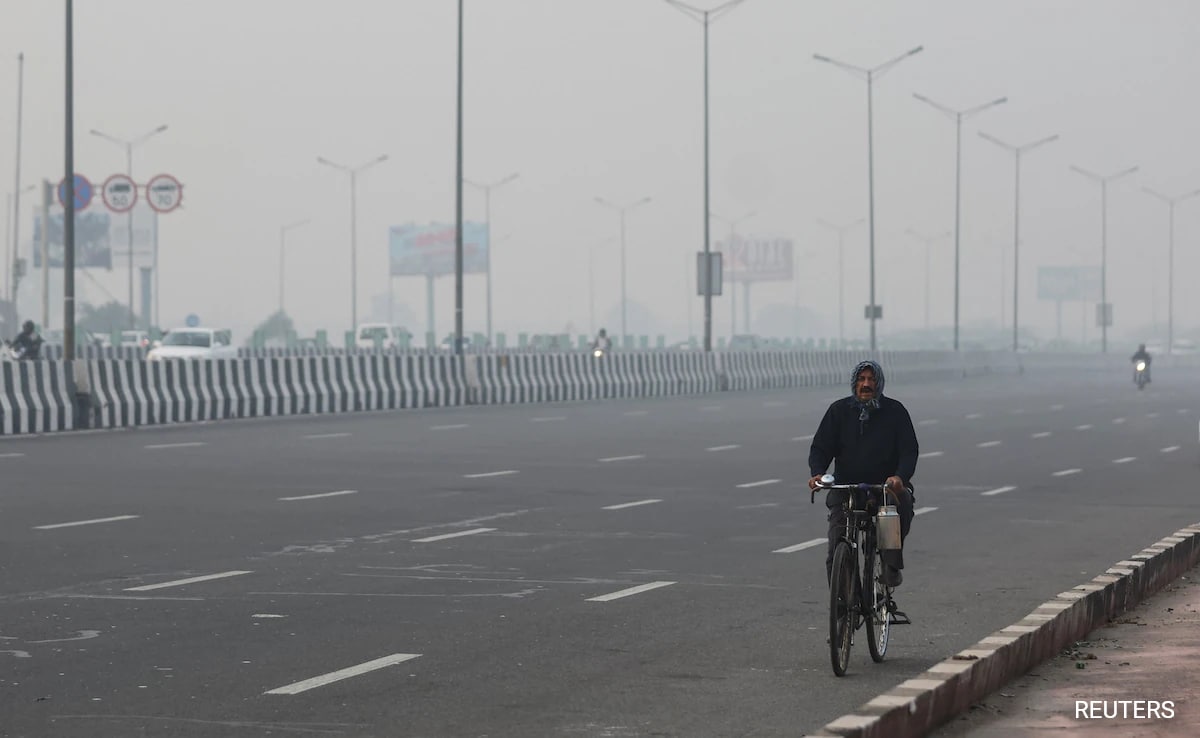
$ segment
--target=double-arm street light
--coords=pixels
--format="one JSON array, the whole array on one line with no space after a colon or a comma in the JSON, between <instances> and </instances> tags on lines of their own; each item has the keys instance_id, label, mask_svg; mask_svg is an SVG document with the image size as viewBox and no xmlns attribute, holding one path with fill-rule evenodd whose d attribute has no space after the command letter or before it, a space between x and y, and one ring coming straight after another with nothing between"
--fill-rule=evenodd
<instances>
[{"instance_id":1,"label":"double-arm street light","mask_svg":"<svg viewBox=\"0 0 1200 738\"><path fill-rule=\"evenodd\" d=\"M351 185L350 207L351 285L351 330L357 332L357 271L356 219L357 207L356 202L357 178L358 174L388 159L388 155L384 154L355 167L348 166L333 162L323 157L316 157L319 163L349 174ZM388 270L390 280L390 264Z\"/></svg>"},{"instance_id":2,"label":"double-arm street light","mask_svg":"<svg viewBox=\"0 0 1200 738\"><path fill-rule=\"evenodd\" d=\"M1101 234L1101 304L1099 318L1101 324L1102 340L1101 348L1103 353L1107 353L1107 329L1112 317L1107 298L1106 282L1107 272L1107 189L1110 182L1137 172L1140 167L1136 166L1105 176L1072 165L1071 169L1101 185L1101 197L1102 201L1101 214L1102 225Z\"/></svg>"},{"instance_id":3,"label":"double-arm street light","mask_svg":"<svg viewBox=\"0 0 1200 738\"><path fill-rule=\"evenodd\" d=\"M1168 204L1169 220L1168 273L1168 321L1167 352L1171 354L1173 345L1173 289L1174 279L1173 266L1174 262L1175 208L1176 204L1200 195L1200 189L1172 197L1147 187L1143 187L1144 192Z\"/></svg>"},{"instance_id":4,"label":"double-arm street light","mask_svg":"<svg viewBox=\"0 0 1200 738\"><path fill-rule=\"evenodd\" d=\"M126 155L126 175L133 179L132 160L133 149L154 136L165 131L169 127L164 124L135 138L124 140L95 129L89 131L93 135L102 138L124 148ZM136 328L136 317L134 305L134 210L130 209L128 213L128 290L130 329ZM150 316L143 316L149 324Z\"/></svg>"},{"instance_id":5,"label":"double-arm street light","mask_svg":"<svg viewBox=\"0 0 1200 738\"><path fill-rule=\"evenodd\" d=\"M285 292L285 274L284 269L286 241L286 234L290 231L308 224L311 220L305 219L286 224L280 227L280 245L279 268L279 303L278 310L282 318L285 308L284 296Z\"/></svg>"},{"instance_id":6,"label":"double-arm street light","mask_svg":"<svg viewBox=\"0 0 1200 738\"><path fill-rule=\"evenodd\" d=\"M872 68L863 68L852 65L818 54L814 54L814 59L831 64L867 82L867 128L868 138L869 254L870 268L869 289L870 351L876 351L876 322L879 311L875 303L876 298L875 285L875 227L874 194L873 139L873 82L903 60L922 51L923 47L918 46L884 63Z\"/></svg>"},{"instance_id":7,"label":"double-arm street light","mask_svg":"<svg viewBox=\"0 0 1200 738\"><path fill-rule=\"evenodd\" d=\"M703 129L704 151L704 214L703 219L705 264L709 264L711 248L710 215L709 98L709 26L745 0L730 0L709 10L700 9L679 0L664 0L670 5L703 25ZM704 351L712 351L712 297L710 289L713 280L710 274L704 290L705 317L704 322Z\"/></svg>"},{"instance_id":8,"label":"double-arm street light","mask_svg":"<svg viewBox=\"0 0 1200 738\"><path fill-rule=\"evenodd\" d=\"M625 206L619 206L600 197L595 197L596 202L606 207L616 210L620 217L620 256L621 286L621 340L624 341L627 335L627 309L626 286L626 221L625 216L628 211L650 202L653 198L647 197Z\"/></svg>"},{"instance_id":9,"label":"double-arm street light","mask_svg":"<svg viewBox=\"0 0 1200 738\"><path fill-rule=\"evenodd\" d=\"M1019 260L1021 157L1025 153L1056 140L1060 137L1056 134L1019 146L1010 144L984 132L978 134L986 140L1014 154L1015 162L1014 226L1013 233L1013 339L1012 347L1014 352L1018 350L1019 312Z\"/></svg>"},{"instance_id":10,"label":"double-arm street light","mask_svg":"<svg viewBox=\"0 0 1200 738\"><path fill-rule=\"evenodd\" d=\"M818 218L817 223L837 233L838 241L838 326L839 346L844 345L845 338L844 329L845 306L844 301L844 246L845 234L851 229L866 222L865 218L860 218L845 224L837 224Z\"/></svg>"},{"instance_id":11,"label":"double-arm street light","mask_svg":"<svg viewBox=\"0 0 1200 738\"><path fill-rule=\"evenodd\" d=\"M473 186L483 191L485 198L485 215L487 239L486 262L486 330L488 345L491 345L493 335L492 324L492 280L491 257L494 244L491 237L491 228L490 205L491 191L511 182L519 177L519 173L514 173L502 179L491 183L480 183L464 178L465 183Z\"/></svg>"},{"instance_id":12,"label":"double-arm street light","mask_svg":"<svg viewBox=\"0 0 1200 738\"><path fill-rule=\"evenodd\" d=\"M962 121L986 110L1006 102L1008 98L1002 97L980 105L962 110L953 109L915 92L914 97L955 120L956 128L955 205L955 225L953 233L955 245L954 270L954 314L953 347L956 352L959 348L960 314L960 233L961 187L962 133ZM928 302L928 291L925 296Z\"/></svg>"}]
</instances>

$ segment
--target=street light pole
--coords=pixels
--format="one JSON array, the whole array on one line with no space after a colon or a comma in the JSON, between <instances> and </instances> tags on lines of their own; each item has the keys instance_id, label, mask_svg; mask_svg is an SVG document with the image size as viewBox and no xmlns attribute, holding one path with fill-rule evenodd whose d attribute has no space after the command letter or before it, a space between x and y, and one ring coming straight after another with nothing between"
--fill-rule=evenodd
<instances>
[{"instance_id":1,"label":"street light pole","mask_svg":"<svg viewBox=\"0 0 1200 738\"><path fill-rule=\"evenodd\" d=\"M953 231L955 242L954 295L954 331L953 345L955 351L959 350L960 313L960 229L961 195L962 121L988 109L1007 102L1006 96L987 103L963 110L952 109L922 95L914 93L915 98L931 106L955 120L956 126L956 162L955 185L955 227ZM925 298L928 300L928 291Z\"/></svg>"},{"instance_id":2,"label":"street light pole","mask_svg":"<svg viewBox=\"0 0 1200 738\"><path fill-rule=\"evenodd\" d=\"M485 215L487 239L486 262L486 330L488 345L491 345L493 333L492 324L492 280L491 257L494 244L491 237L491 228L490 205L491 191L511 182L519 177L519 173L514 173L502 179L489 184L480 183L464 178L465 183L473 186L483 191L485 196Z\"/></svg>"},{"instance_id":3,"label":"street light pole","mask_svg":"<svg viewBox=\"0 0 1200 738\"><path fill-rule=\"evenodd\" d=\"M20 230L20 195L23 190L20 185L21 177L21 172L23 101L23 79L24 57L23 52L18 54L18 75L16 117L16 150L14 180L14 188L12 209L13 215L12 234L12 255L6 254L4 295L10 300L14 299L14 292L11 285L10 269L14 268L14 261L20 248L19 234ZM6 228L6 237L8 232Z\"/></svg>"},{"instance_id":4,"label":"street light pole","mask_svg":"<svg viewBox=\"0 0 1200 738\"><path fill-rule=\"evenodd\" d=\"M281 318L284 314L285 306L284 298L285 290L285 278L284 267L285 259L286 233L294 229L308 224L311 220L304 219L280 227L280 248L279 271L279 306L278 310L281 316Z\"/></svg>"},{"instance_id":5,"label":"street light pole","mask_svg":"<svg viewBox=\"0 0 1200 738\"><path fill-rule=\"evenodd\" d=\"M1107 176L1097 174L1072 165L1072 170L1100 184L1102 204L1101 211L1102 226L1101 241L1101 309L1100 318L1102 338L1102 353L1107 353L1107 329L1109 321L1106 284L1107 270L1107 195L1108 183L1137 171L1140 167L1134 166Z\"/></svg>"},{"instance_id":6,"label":"street light pole","mask_svg":"<svg viewBox=\"0 0 1200 738\"><path fill-rule=\"evenodd\" d=\"M875 226L874 193L873 140L873 82L901 61L922 51L923 47L918 46L882 64L872 68L862 68L838 61L820 54L814 54L814 59L834 65L866 81L867 85L868 169L869 230L870 292L870 351L876 351L876 319L877 311L875 303Z\"/></svg>"},{"instance_id":7,"label":"street light pole","mask_svg":"<svg viewBox=\"0 0 1200 738\"><path fill-rule=\"evenodd\" d=\"M133 149L154 136L166 130L168 126L164 124L139 136L132 139L122 139L95 129L90 130L91 135L97 136L123 148L126 156L126 174L132 180L133 176L132 165ZM136 315L134 305L134 211L131 207L128 213L127 220L128 231L127 235L128 257L128 292L130 329L136 329ZM148 323L150 316L144 316Z\"/></svg>"},{"instance_id":8,"label":"street light pole","mask_svg":"<svg viewBox=\"0 0 1200 738\"><path fill-rule=\"evenodd\" d=\"M909 227L905 232L925 244L925 284L924 325L927 332L930 328L930 294L931 246L934 242L952 235L956 235L956 231L947 231L931 236L924 235ZM955 349L957 350L957 304L956 307Z\"/></svg>"},{"instance_id":9,"label":"street light pole","mask_svg":"<svg viewBox=\"0 0 1200 738\"><path fill-rule=\"evenodd\" d=\"M1176 204L1200 195L1200 189L1191 192L1173 197L1168 196L1145 186L1143 190L1148 194L1160 200L1168 205L1169 217L1168 273L1168 325L1167 348L1168 355L1172 352L1173 340L1173 314L1174 252L1175 220L1174 216Z\"/></svg>"},{"instance_id":10,"label":"street light pole","mask_svg":"<svg viewBox=\"0 0 1200 738\"><path fill-rule=\"evenodd\" d=\"M704 215L703 220L705 265L709 263L711 250L710 207L710 150L709 101L709 26L745 0L729 0L723 4L709 10L700 9L678 0L664 0L670 5L703 25L703 89L704 191ZM710 275L704 291L705 316L704 351L712 351L712 296L710 290L713 275Z\"/></svg>"},{"instance_id":11,"label":"street light pole","mask_svg":"<svg viewBox=\"0 0 1200 738\"><path fill-rule=\"evenodd\" d=\"M647 197L625 206L619 206L599 197L595 197L595 202L618 211L620 218L620 258L621 280L621 340L624 341L627 333L626 260L626 239L625 216L626 212L640 206L650 202L653 198Z\"/></svg>"},{"instance_id":12,"label":"street light pole","mask_svg":"<svg viewBox=\"0 0 1200 738\"><path fill-rule=\"evenodd\" d=\"M984 132L979 132L980 137L1014 154L1015 168L1014 217L1013 240L1013 352L1018 351L1019 315L1019 269L1020 209L1021 156L1029 151L1058 139L1058 133L1020 146L1012 145Z\"/></svg>"},{"instance_id":13,"label":"street light pole","mask_svg":"<svg viewBox=\"0 0 1200 738\"><path fill-rule=\"evenodd\" d=\"M351 167L331 161L322 157L317 157L317 162L349 174L351 186L351 198L350 202L351 210L350 224L351 256L351 331L357 331L357 274L356 257L357 253L356 238L357 205L356 201L357 175L362 172L388 159L388 155L384 154L355 167Z\"/></svg>"},{"instance_id":14,"label":"street light pole","mask_svg":"<svg viewBox=\"0 0 1200 738\"><path fill-rule=\"evenodd\" d=\"M848 223L840 225L818 218L817 222L821 225L836 232L838 239L838 318L839 346L844 346L845 339L844 330L844 238L846 232L852 228L865 223L866 219L860 218Z\"/></svg>"}]
</instances>

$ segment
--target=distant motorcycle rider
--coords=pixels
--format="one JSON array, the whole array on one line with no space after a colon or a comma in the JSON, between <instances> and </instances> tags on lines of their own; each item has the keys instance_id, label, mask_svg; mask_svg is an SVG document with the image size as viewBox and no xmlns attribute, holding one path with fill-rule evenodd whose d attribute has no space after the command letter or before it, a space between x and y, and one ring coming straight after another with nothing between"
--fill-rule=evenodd
<instances>
[{"instance_id":1,"label":"distant motorcycle rider","mask_svg":"<svg viewBox=\"0 0 1200 738\"><path fill-rule=\"evenodd\" d=\"M601 328L592 343L592 349L607 352L611 349L611 341L607 335L606 330L607 329Z\"/></svg>"},{"instance_id":2,"label":"distant motorcycle rider","mask_svg":"<svg viewBox=\"0 0 1200 738\"><path fill-rule=\"evenodd\" d=\"M19 358L23 360L39 359L40 349L43 340L36 331L34 321L28 320L22 324L22 330L10 344L11 349L18 354Z\"/></svg>"},{"instance_id":3,"label":"distant motorcycle rider","mask_svg":"<svg viewBox=\"0 0 1200 738\"><path fill-rule=\"evenodd\" d=\"M1145 382L1150 383L1151 379L1150 370L1152 359L1151 355L1147 351L1144 343L1138 345L1137 351L1132 355L1131 360L1135 367L1134 378L1136 382L1136 365L1138 361L1145 361Z\"/></svg>"}]
</instances>

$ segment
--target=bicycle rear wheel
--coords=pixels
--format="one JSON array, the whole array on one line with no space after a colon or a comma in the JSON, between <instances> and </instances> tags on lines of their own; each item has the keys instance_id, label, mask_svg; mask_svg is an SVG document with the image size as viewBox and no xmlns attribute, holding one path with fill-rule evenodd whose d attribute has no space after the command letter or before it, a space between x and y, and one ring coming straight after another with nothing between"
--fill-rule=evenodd
<instances>
[{"instance_id":1,"label":"bicycle rear wheel","mask_svg":"<svg viewBox=\"0 0 1200 738\"><path fill-rule=\"evenodd\" d=\"M891 619L887 608L888 594L887 589L881 580L882 572L882 563L875 549L874 541L868 541L864 563L862 597L862 609L865 621L869 652L874 662L878 663L883 661L889 644Z\"/></svg>"},{"instance_id":2,"label":"bicycle rear wheel","mask_svg":"<svg viewBox=\"0 0 1200 738\"><path fill-rule=\"evenodd\" d=\"M838 543L833 558L830 586L830 621L829 642L832 668L836 676L844 676L848 666L854 628L854 618L857 600L857 574L854 554L850 546L843 541Z\"/></svg>"}]
</instances>

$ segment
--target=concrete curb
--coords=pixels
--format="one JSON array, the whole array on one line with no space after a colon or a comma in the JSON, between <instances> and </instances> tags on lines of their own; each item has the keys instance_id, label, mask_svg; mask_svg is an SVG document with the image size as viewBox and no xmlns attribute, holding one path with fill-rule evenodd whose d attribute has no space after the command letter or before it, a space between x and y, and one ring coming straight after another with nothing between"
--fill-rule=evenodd
<instances>
[{"instance_id":1,"label":"concrete curb","mask_svg":"<svg viewBox=\"0 0 1200 738\"><path fill-rule=\"evenodd\" d=\"M1069 645L1133 607L1200 562L1200 522L1182 529L1112 567L1104 573L1041 605L1021 621L1005 628L861 706L854 712L834 720L812 736L851 736L864 738L923 736L968 710L970 705L1053 656Z\"/></svg>"}]
</instances>

